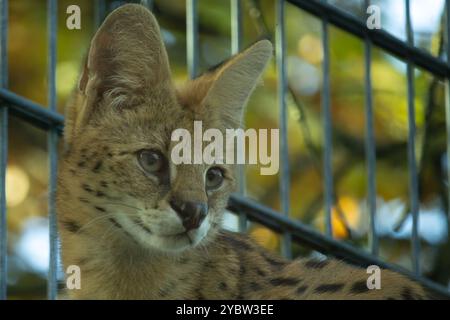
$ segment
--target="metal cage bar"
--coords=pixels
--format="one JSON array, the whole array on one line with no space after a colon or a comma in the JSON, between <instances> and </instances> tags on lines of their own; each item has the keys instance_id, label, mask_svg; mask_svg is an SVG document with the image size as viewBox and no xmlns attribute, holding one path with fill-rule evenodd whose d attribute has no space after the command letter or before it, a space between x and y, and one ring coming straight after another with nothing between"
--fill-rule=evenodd
<instances>
[{"instance_id":1,"label":"metal cage bar","mask_svg":"<svg viewBox=\"0 0 450 320\"><path fill-rule=\"evenodd\" d=\"M0 300L5 300L7 297L7 277L8 273L7 262L8 256L7 217L6 194L6 172L8 152L8 108L0 102ZM8 85L8 52L7 48L8 40L8 0L0 0L0 88L6 88Z\"/></svg>"},{"instance_id":2,"label":"metal cage bar","mask_svg":"<svg viewBox=\"0 0 450 320\"><path fill-rule=\"evenodd\" d=\"M36 103L20 96L6 89L0 88L0 100L3 100L7 105L10 114L18 117L40 128L47 130L53 127L61 134L63 130L64 118L61 114L43 107Z\"/></svg>"},{"instance_id":3,"label":"metal cage bar","mask_svg":"<svg viewBox=\"0 0 450 320\"><path fill-rule=\"evenodd\" d=\"M48 292L47 290L48 299L52 300L56 299L57 295L58 243L56 212L55 201L56 203L57 165L57 155L58 133L56 128L51 128L48 133L48 138L47 142L48 146L49 175L48 196L49 237L50 247L49 263L48 286ZM48 102L49 108L52 112L56 112L57 105L56 86L56 72L57 50L57 0L47 0L47 7L48 37L48 68L47 72L48 82Z\"/></svg>"},{"instance_id":4,"label":"metal cage bar","mask_svg":"<svg viewBox=\"0 0 450 320\"><path fill-rule=\"evenodd\" d=\"M364 54L365 76L365 115L366 125L365 146L366 158L367 180L367 200L370 222L369 244L373 255L378 257L379 243L376 228L376 159L375 140L373 122L374 122L373 117L372 74L372 68L371 64L372 58L372 44L370 39L366 36L364 40ZM364 0L364 7L368 8L370 4L370 0Z\"/></svg>"},{"instance_id":5,"label":"metal cage bar","mask_svg":"<svg viewBox=\"0 0 450 320\"><path fill-rule=\"evenodd\" d=\"M416 274L420 274L420 240L418 231L419 225L419 207L418 178L415 148L415 137L416 133L415 114L415 94L414 71L415 68L413 63L409 59L407 62L407 83L408 105L408 121L409 125L408 132L408 160L410 179L409 183L410 193L410 200L412 219L412 250L413 270ZM407 41L409 46L414 46L414 41L412 23L411 19L410 0L405 0L406 23Z\"/></svg>"},{"instance_id":6,"label":"metal cage bar","mask_svg":"<svg viewBox=\"0 0 450 320\"><path fill-rule=\"evenodd\" d=\"M265 226L277 232L284 232L288 231L292 236L293 240L310 248L346 261L352 264L364 267L371 265L376 265L382 268L387 268L406 275L415 280L439 295L446 298L450 298L450 293L447 288L439 284L432 282L424 277L411 272L399 266L385 262L347 243L333 240L332 238L323 236L323 235L310 227L299 222L288 218L269 208L253 200L235 194L231 196L229 203L229 209L235 212L239 212L241 210L245 210L249 219Z\"/></svg>"},{"instance_id":7,"label":"metal cage bar","mask_svg":"<svg viewBox=\"0 0 450 320\"><path fill-rule=\"evenodd\" d=\"M289 161L288 138L287 125L288 127L288 119L286 99L287 84L286 65L285 59L286 55L286 42L284 18L285 16L285 0L276 0L276 21L275 30L277 75L278 81L277 85L279 113L279 121L281 138L280 145L280 157L281 161L280 186L281 212L287 217L289 217L290 207L290 174ZM291 236L288 232L284 232L283 235L282 247L281 247L283 256L290 258L292 257L292 249Z\"/></svg>"},{"instance_id":8,"label":"metal cage bar","mask_svg":"<svg viewBox=\"0 0 450 320\"><path fill-rule=\"evenodd\" d=\"M324 188L325 220L325 228L327 236L332 237L332 218L331 214L333 203L333 181L332 158L332 125L330 99L330 66L329 43L329 36L328 21L326 17L323 17L322 22L322 36L323 58L322 70L323 74L323 84L321 97L322 101L322 106L323 136L324 136L323 141L324 145L323 150L323 166ZM325 2L327 0L320 0Z\"/></svg>"},{"instance_id":9,"label":"metal cage bar","mask_svg":"<svg viewBox=\"0 0 450 320\"><path fill-rule=\"evenodd\" d=\"M447 186L447 227L450 228L450 80L448 77L445 82L445 111L446 133L446 164L447 170L446 169L447 178L446 176ZM447 64L450 65L450 0L446 0L445 4L446 18L446 39L447 41L446 46Z\"/></svg>"},{"instance_id":10,"label":"metal cage bar","mask_svg":"<svg viewBox=\"0 0 450 320\"><path fill-rule=\"evenodd\" d=\"M100 25L105 17L106 9L106 0L95 0L94 3L94 26L96 30Z\"/></svg>"},{"instance_id":11,"label":"metal cage bar","mask_svg":"<svg viewBox=\"0 0 450 320\"><path fill-rule=\"evenodd\" d=\"M450 65L438 58L431 55L423 50L414 47L397 38L384 30L380 29L368 29L365 23L356 17L337 8L329 4L322 0L286 0L295 6L302 9L319 18L326 18L329 23L362 39L367 36L371 40L373 44L395 56L402 60L410 59L413 64L426 70L440 78L444 78L450 76Z\"/></svg>"},{"instance_id":12,"label":"metal cage bar","mask_svg":"<svg viewBox=\"0 0 450 320\"><path fill-rule=\"evenodd\" d=\"M191 80L192 79L196 78L198 74L199 52L199 47L198 24L198 0L186 0L186 26L187 48L187 58L188 74Z\"/></svg>"},{"instance_id":13,"label":"metal cage bar","mask_svg":"<svg viewBox=\"0 0 450 320\"><path fill-rule=\"evenodd\" d=\"M231 22L231 52L233 55L237 54L241 51L242 47L243 29L243 23L241 0L230 0ZM238 165L238 192L242 195L246 195L246 178L245 169L244 165ZM247 218L245 212L239 212L238 219L238 228L240 232L245 232L248 227L248 223Z\"/></svg>"},{"instance_id":14,"label":"metal cage bar","mask_svg":"<svg viewBox=\"0 0 450 320\"><path fill-rule=\"evenodd\" d=\"M152 0L141 0L141 2L140 3L146 7L151 11L153 10L154 5L154 1Z\"/></svg>"}]
</instances>

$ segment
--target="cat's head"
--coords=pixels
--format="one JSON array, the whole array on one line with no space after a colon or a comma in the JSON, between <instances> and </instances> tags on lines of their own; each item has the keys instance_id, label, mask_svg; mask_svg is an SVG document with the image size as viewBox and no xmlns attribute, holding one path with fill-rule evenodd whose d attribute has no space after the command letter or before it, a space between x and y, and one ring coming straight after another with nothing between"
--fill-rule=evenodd
<instances>
[{"instance_id":1,"label":"cat's head","mask_svg":"<svg viewBox=\"0 0 450 320\"><path fill-rule=\"evenodd\" d=\"M243 110L248 99L272 54L272 44L266 40L261 41L212 70L176 89L172 82L167 55L157 22L148 10L138 5L125 5L110 14L93 38L79 84L78 93L68 108L65 135L66 148L59 178L58 207L62 229L79 214L79 227L88 233L97 234L98 238L127 237L142 246L167 252L180 251L194 246L214 235L217 230L230 193L236 188L235 166L224 164L173 164L171 152L176 143L171 140L172 131L181 128L193 133L194 121L202 121L203 130L214 128L224 133L226 128L239 128L242 122Z\"/></svg>"}]
</instances>

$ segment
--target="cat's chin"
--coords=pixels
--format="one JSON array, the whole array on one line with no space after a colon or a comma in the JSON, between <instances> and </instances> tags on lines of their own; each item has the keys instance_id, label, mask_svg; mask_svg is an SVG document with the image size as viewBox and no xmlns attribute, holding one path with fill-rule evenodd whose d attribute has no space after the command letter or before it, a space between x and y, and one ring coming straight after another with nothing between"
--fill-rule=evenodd
<instances>
[{"instance_id":1,"label":"cat's chin","mask_svg":"<svg viewBox=\"0 0 450 320\"><path fill-rule=\"evenodd\" d=\"M204 221L200 227L200 228L186 232L170 235L164 235L152 234L140 239L143 244L150 249L170 253L178 253L195 247L201 243L205 238L210 228L210 225L208 221Z\"/></svg>"},{"instance_id":2,"label":"cat's chin","mask_svg":"<svg viewBox=\"0 0 450 320\"><path fill-rule=\"evenodd\" d=\"M169 253L178 253L191 248L195 247L203 241L207 235L211 227L209 219L205 219L202 223L199 228L188 231L175 232L171 233L161 233L155 230L150 230L145 224L138 224L134 222L125 215L115 215L115 222L131 237L142 246L150 250Z\"/></svg>"}]
</instances>

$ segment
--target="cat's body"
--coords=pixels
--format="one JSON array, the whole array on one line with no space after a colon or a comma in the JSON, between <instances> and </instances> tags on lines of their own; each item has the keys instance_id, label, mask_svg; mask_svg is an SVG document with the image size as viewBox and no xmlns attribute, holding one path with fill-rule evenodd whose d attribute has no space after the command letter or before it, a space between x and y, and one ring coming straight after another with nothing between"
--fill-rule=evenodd
<instances>
[{"instance_id":1,"label":"cat's body","mask_svg":"<svg viewBox=\"0 0 450 320\"><path fill-rule=\"evenodd\" d=\"M368 275L365 271L334 260L323 262L297 260L289 262L273 256L242 235L226 232L220 229L220 221L229 196L235 187L235 168L231 165L184 164L176 165L170 162L171 134L177 127L192 131L194 120L203 121L203 127L221 130L240 127L244 106L272 54L272 45L267 41L261 41L212 71L176 90L172 85L167 57L156 20L146 8L136 5L126 5L113 12L106 20L93 39L79 87L68 109L65 133L66 146L60 163L57 204L63 263L66 267L77 264L81 269L81 289L70 290L69 295L74 298L103 299L319 299L329 298L350 299L379 298L405 299L426 297L422 287L398 274L385 270L381 274L381 290L369 290L366 284Z\"/></svg>"}]
</instances>

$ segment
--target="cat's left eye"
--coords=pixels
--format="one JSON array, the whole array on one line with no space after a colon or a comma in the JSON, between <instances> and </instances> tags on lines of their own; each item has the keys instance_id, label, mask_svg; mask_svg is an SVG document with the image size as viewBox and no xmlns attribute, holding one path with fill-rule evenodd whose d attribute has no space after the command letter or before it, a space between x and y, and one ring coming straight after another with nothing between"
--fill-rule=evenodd
<instances>
[{"instance_id":1,"label":"cat's left eye","mask_svg":"<svg viewBox=\"0 0 450 320\"><path fill-rule=\"evenodd\" d=\"M206 176L206 188L207 190L211 190L219 188L222 184L224 180L224 173L222 169L217 167L212 167L207 171Z\"/></svg>"},{"instance_id":2,"label":"cat's left eye","mask_svg":"<svg viewBox=\"0 0 450 320\"><path fill-rule=\"evenodd\" d=\"M165 169L166 163L164 156L158 151L145 149L138 152L138 160L141 167L148 173L155 174L160 172Z\"/></svg>"}]
</instances>

